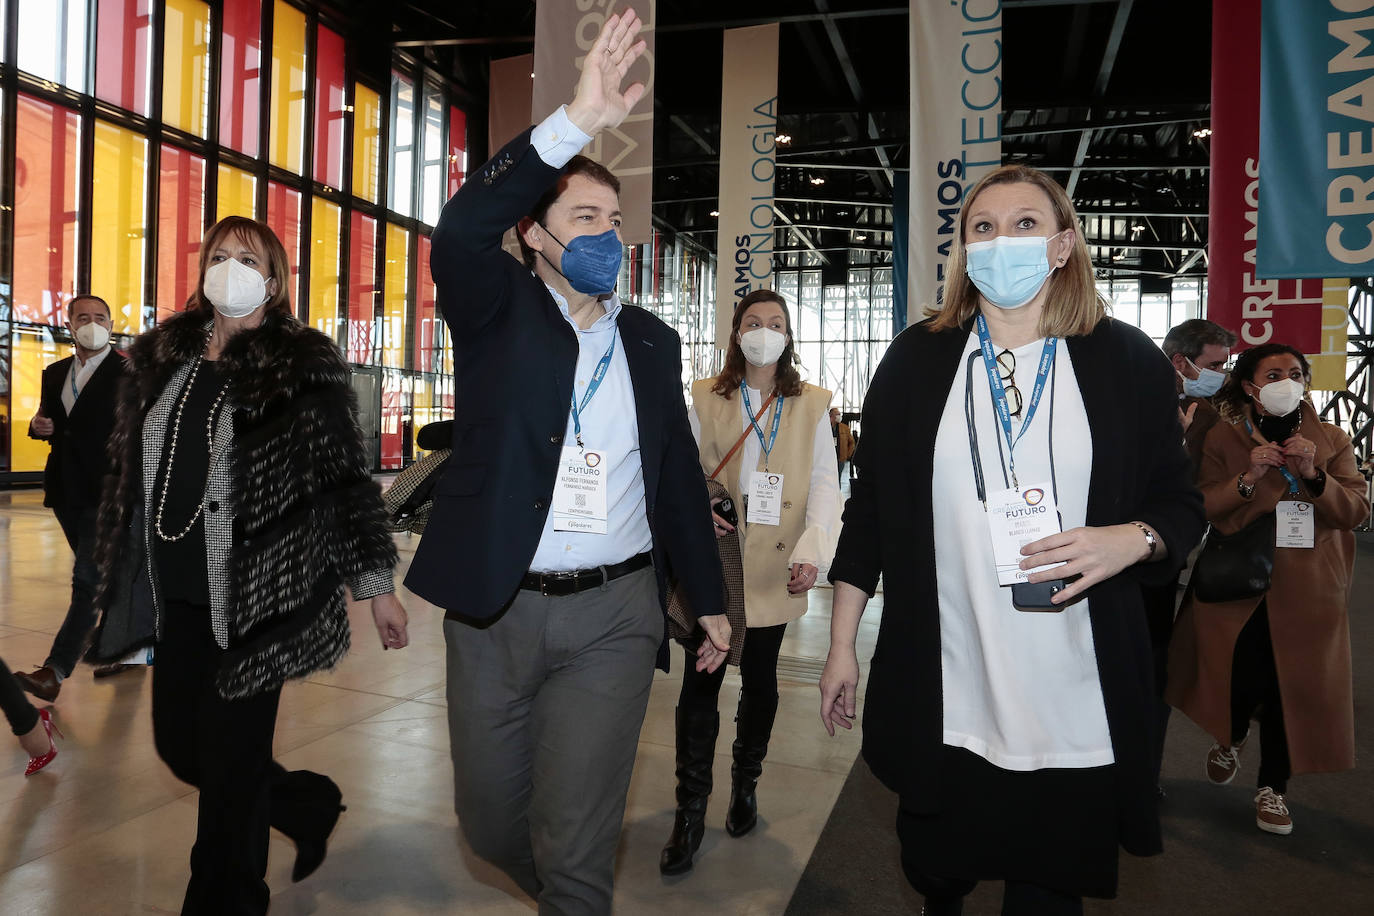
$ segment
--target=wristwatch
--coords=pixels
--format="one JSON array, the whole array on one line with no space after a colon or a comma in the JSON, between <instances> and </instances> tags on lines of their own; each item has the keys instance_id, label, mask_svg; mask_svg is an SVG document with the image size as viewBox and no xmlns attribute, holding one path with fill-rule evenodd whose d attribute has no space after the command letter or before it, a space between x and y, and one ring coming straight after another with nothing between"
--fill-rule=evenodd
<instances>
[{"instance_id":1,"label":"wristwatch","mask_svg":"<svg viewBox=\"0 0 1374 916\"><path fill-rule=\"evenodd\" d=\"M1145 537L1148 551L1146 556L1142 562L1149 562L1155 554L1158 542L1154 533L1149 527L1138 521L1133 521L1132 524L1136 525L1142 532Z\"/></svg>"}]
</instances>

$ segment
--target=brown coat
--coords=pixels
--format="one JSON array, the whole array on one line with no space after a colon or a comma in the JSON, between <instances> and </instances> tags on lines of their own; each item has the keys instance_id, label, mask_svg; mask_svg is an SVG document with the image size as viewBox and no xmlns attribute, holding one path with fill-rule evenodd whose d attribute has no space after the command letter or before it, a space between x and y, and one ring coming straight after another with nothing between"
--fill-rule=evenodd
<instances>
[{"instance_id":1,"label":"brown coat","mask_svg":"<svg viewBox=\"0 0 1374 916\"><path fill-rule=\"evenodd\" d=\"M1338 771L1354 767L1353 706L1348 604L1355 552L1352 530L1370 512L1365 481L1358 472L1350 438L1337 427L1321 422L1311 405L1304 402L1300 434L1316 445L1315 465L1328 475L1322 494L1314 497L1300 484L1300 498L1311 501L1315 510L1315 548L1277 548L1267 606L1293 773ZM1166 698L1224 745L1229 743L1231 666L1237 637L1261 598L1214 604L1198 601L1189 593L1176 623L1170 654ZM1239 495L1237 479L1248 467L1254 441L1243 425L1220 421L1207 436L1198 484L1204 495L1208 520L1218 530L1230 534L1275 508L1288 494L1288 483L1276 468L1265 474L1248 500Z\"/></svg>"}]
</instances>

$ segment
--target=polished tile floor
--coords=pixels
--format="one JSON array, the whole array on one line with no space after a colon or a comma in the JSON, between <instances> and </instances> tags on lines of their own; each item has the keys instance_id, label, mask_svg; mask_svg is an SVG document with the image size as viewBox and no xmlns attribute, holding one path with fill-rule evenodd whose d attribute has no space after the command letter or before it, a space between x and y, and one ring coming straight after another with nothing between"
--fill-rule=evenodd
<instances>
[{"instance_id":1,"label":"polished tile floor","mask_svg":"<svg viewBox=\"0 0 1374 916\"><path fill-rule=\"evenodd\" d=\"M530 914L534 907L499 873L472 857L461 841L453 809L445 711L441 612L403 591L410 618L411 647L399 652L380 650L365 606L351 607L355 647L335 671L288 685L283 693L276 737L277 756L286 767L325 771L341 785L347 806L320 871L298 885L290 884L293 845L274 833L268 874L275 914ZM66 736L52 765L30 778L22 776L26 757L16 743L0 738L0 916L27 914L153 914L179 911L195 824L196 794L170 774L153 750L149 709L150 675L140 669L97 683L84 666L63 686L56 717ZM813 591L808 615L789 629L782 651L789 676L780 681L781 704L760 792L761 829L737 841L723 831L729 776L729 722L738 691L738 675L727 677L721 703L723 724L714 772L719 790L711 800L707 834L692 874L665 880L657 871L658 853L671 828L673 796L673 713L680 675L658 673L641 738L617 864L616 911L620 914L779 914L785 908L859 748L857 732L829 738L819 724L815 678L828 645L830 591ZM41 663L66 610L72 557L58 526L36 491L0 492L0 658L18 670ZM880 615L875 600L861 628L860 658L870 657ZM402 578L415 543L401 536Z\"/></svg>"}]
</instances>

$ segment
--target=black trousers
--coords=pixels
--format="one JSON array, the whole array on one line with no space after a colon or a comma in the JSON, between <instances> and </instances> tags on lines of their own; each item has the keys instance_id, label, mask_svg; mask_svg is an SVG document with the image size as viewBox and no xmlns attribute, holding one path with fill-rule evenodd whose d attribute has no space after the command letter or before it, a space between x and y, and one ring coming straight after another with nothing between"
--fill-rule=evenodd
<instances>
[{"instance_id":1,"label":"black trousers","mask_svg":"<svg viewBox=\"0 0 1374 916\"><path fill-rule=\"evenodd\" d=\"M280 691L279 687L247 699L227 701L218 694L214 683L221 652L210 631L210 608L170 601L163 610L162 637L155 650L152 707L154 734L158 754L178 778L200 790L196 840L190 856L191 875L182 908L182 914L266 914L271 896L265 878L267 862L271 787L285 772L272 760L272 743Z\"/></svg>"},{"instance_id":2,"label":"black trousers","mask_svg":"<svg viewBox=\"0 0 1374 916\"><path fill-rule=\"evenodd\" d=\"M97 512L95 507L70 507L53 510L75 555L71 584L71 599L66 617L55 637L48 656L44 663L64 677L70 676L78 662L96 622L95 596L99 583L99 573L94 557L96 534Z\"/></svg>"},{"instance_id":3,"label":"black trousers","mask_svg":"<svg viewBox=\"0 0 1374 916\"><path fill-rule=\"evenodd\" d=\"M1162 586L1141 586L1142 595L1150 638L1156 694L1154 724L1156 731L1153 752L1153 767L1155 782L1159 783L1167 728L1171 707L1163 698L1167 680L1167 660L1179 595L1177 583L1176 578Z\"/></svg>"},{"instance_id":4,"label":"black trousers","mask_svg":"<svg viewBox=\"0 0 1374 916\"><path fill-rule=\"evenodd\" d=\"M777 698L777 665L781 644L787 624L747 629L739 668L742 679L741 695L769 701ZM719 693L728 667L723 664L712 673L696 672L694 656L686 655L683 680L678 705L684 709L709 713L717 710Z\"/></svg>"},{"instance_id":5,"label":"black trousers","mask_svg":"<svg viewBox=\"0 0 1374 916\"><path fill-rule=\"evenodd\" d=\"M1084 911L1081 897L1072 896L1027 882L1007 880L1005 884L1001 916L1080 916ZM903 867L909 883L926 898L926 913L930 916L960 913L963 898L975 888L978 881L934 878L912 870L904 858Z\"/></svg>"},{"instance_id":6,"label":"black trousers","mask_svg":"<svg viewBox=\"0 0 1374 916\"><path fill-rule=\"evenodd\" d=\"M0 658L0 706L15 736L25 735L34 728L38 721L38 712L28 699L11 672L4 660Z\"/></svg>"},{"instance_id":7,"label":"black trousers","mask_svg":"<svg viewBox=\"0 0 1374 916\"><path fill-rule=\"evenodd\" d=\"M1267 612L1267 603L1262 600L1238 636L1233 656L1231 686L1232 745L1238 743L1248 732L1251 718L1255 716L1260 726L1260 762L1256 787L1269 787L1279 794L1285 794L1291 770L1279 685Z\"/></svg>"}]
</instances>

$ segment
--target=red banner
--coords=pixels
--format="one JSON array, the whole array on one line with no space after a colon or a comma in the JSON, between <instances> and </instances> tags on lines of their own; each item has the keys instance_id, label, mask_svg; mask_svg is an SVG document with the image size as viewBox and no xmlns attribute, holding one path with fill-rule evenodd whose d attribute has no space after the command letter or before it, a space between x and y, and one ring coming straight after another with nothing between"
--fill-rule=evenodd
<instances>
[{"instance_id":1,"label":"red banner","mask_svg":"<svg viewBox=\"0 0 1374 916\"><path fill-rule=\"evenodd\" d=\"M1257 279L1255 265L1259 201L1259 133L1261 45L1260 0L1213 0L1211 163L1210 176L1207 318L1239 334L1236 351L1268 342L1285 343L1309 354L1320 353L1323 298L1323 279Z\"/></svg>"}]
</instances>

